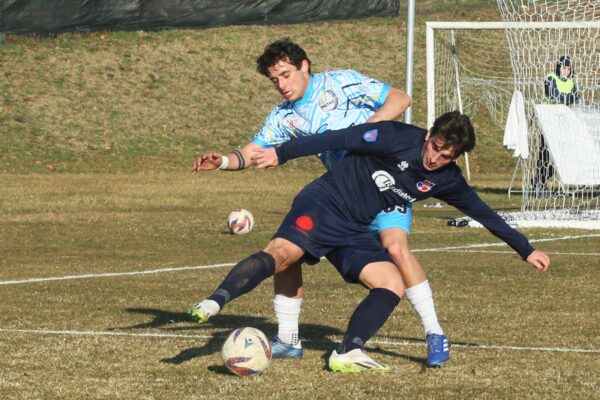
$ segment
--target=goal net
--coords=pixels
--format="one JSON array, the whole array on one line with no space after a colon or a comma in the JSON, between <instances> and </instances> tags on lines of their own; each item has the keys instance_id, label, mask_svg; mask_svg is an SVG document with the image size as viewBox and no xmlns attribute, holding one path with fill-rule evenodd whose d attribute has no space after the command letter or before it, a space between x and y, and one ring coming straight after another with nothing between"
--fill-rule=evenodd
<instances>
[{"instance_id":1,"label":"goal net","mask_svg":"<svg viewBox=\"0 0 600 400\"><path fill-rule=\"evenodd\" d=\"M549 226L600 229L600 6L590 1L498 1L504 22L431 22L427 24L427 79L428 125L441 113L457 109L471 116L481 126L488 126L504 135L504 144L512 150L517 158L513 179L518 175L521 184L510 182L509 196L514 184L521 195L521 211L505 217L515 226ZM570 64L575 85L570 97L550 98L544 83L549 74L556 71L558 65Z\"/></svg>"}]
</instances>

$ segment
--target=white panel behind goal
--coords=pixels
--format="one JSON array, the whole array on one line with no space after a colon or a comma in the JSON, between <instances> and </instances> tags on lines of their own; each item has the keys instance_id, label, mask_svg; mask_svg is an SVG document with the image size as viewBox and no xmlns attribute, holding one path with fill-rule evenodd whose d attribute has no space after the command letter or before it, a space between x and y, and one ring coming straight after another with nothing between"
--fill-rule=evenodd
<instances>
[{"instance_id":1,"label":"white panel behind goal","mask_svg":"<svg viewBox=\"0 0 600 400\"><path fill-rule=\"evenodd\" d=\"M535 106L535 114L540 124L541 130L559 183L564 185L583 186L589 186L600 185L600 125L587 124L585 117L589 114L592 122L600 116L595 110L589 110L585 108L571 107L560 104L541 104Z\"/></svg>"},{"instance_id":2,"label":"white panel behind goal","mask_svg":"<svg viewBox=\"0 0 600 400\"><path fill-rule=\"evenodd\" d=\"M580 227L600 229L600 14L600 7L587 7L589 1L506 1L511 4L503 9L504 0L498 0L505 22L427 22L427 79L428 125L443 112L462 108L479 126L478 134L481 138L487 128L504 132L513 93L518 90L523 95L525 121L527 128L528 158L519 159L521 206L520 217L528 220L523 226L575 226L561 221L572 220L586 221ZM567 54L573 61L575 81L579 90L577 102L569 106L554 103L546 98L543 83L548 73L554 71L557 60ZM561 13L546 8L558 4L563 6ZM584 4L575 11L567 12L574 3Z\"/></svg>"}]
</instances>

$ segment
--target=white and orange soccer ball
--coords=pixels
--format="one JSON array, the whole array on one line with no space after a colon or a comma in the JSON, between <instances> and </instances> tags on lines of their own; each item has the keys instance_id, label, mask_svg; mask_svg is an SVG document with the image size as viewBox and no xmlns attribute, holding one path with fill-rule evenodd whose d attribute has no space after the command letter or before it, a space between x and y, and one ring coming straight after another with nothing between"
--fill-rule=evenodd
<instances>
[{"instance_id":1,"label":"white and orange soccer ball","mask_svg":"<svg viewBox=\"0 0 600 400\"><path fill-rule=\"evenodd\" d=\"M229 214L227 222L228 227L231 233L238 235L249 233L253 229L254 225L254 219L252 214L248 210L244 209L235 209Z\"/></svg>"},{"instance_id":2,"label":"white and orange soccer ball","mask_svg":"<svg viewBox=\"0 0 600 400\"><path fill-rule=\"evenodd\" d=\"M222 350L222 357L226 367L233 373L239 376L245 377L260 374L269 366L271 359L271 346L269 341L262 331L251 327L242 327L235 330L229 335L224 344Z\"/></svg>"}]
</instances>

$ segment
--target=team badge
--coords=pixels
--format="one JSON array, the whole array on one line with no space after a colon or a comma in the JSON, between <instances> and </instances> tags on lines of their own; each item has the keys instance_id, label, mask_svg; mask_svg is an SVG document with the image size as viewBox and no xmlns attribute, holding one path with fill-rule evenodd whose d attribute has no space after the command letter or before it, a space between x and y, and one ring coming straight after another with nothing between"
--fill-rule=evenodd
<instances>
[{"instance_id":1,"label":"team badge","mask_svg":"<svg viewBox=\"0 0 600 400\"><path fill-rule=\"evenodd\" d=\"M377 139L378 133L377 129L376 129L365 132L363 135L363 140L367 142L375 142Z\"/></svg>"},{"instance_id":2,"label":"team badge","mask_svg":"<svg viewBox=\"0 0 600 400\"><path fill-rule=\"evenodd\" d=\"M408 169L409 165L407 161L401 161L398 165L397 163L397 167L403 172L407 169Z\"/></svg>"},{"instance_id":3,"label":"team badge","mask_svg":"<svg viewBox=\"0 0 600 400\"><path fill-rule=\"evenodd\" d=\"M417 182L416 186L419 191L424 192L429 192L435 185L436 184L427 180L425 180L423 181Z\"/></svg>"},{"instance_id":4,"label":"team badge","mask_svg":"<svg viewBox=\"0 0 600 400\"><path fill-rule=\"evenodd\" d=\"M322 92L318 100L319 107L324 111L328 112L336 109L338 105L338 98L335 93L331 90L327 90Z\"/></svg>"}]
</instances>

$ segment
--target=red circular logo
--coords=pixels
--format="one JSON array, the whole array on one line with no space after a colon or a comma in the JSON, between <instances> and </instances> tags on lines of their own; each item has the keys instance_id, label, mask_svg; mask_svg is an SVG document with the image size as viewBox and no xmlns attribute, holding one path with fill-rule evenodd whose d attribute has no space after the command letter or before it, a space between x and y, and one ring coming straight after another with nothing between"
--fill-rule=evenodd
<instances>
[{"instance_id":1,"label":"red circular logo","mask_svg":"<svg viewBox=\"0 0 600 400\"><path fill-rule=\"evenodd\" d=\"M312 230L314 225L313 220L309 217L304 215L299 217L298 217L295 222L297 227L304 231L308 231Z\"/></svg>"}]
</instances>

